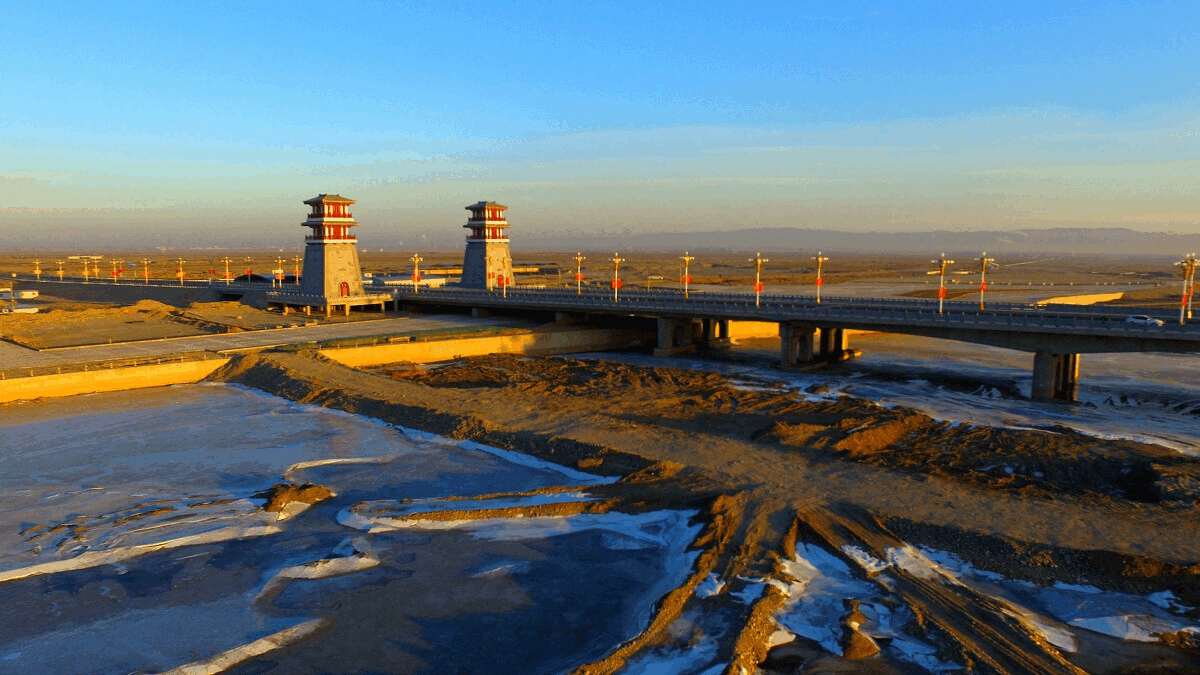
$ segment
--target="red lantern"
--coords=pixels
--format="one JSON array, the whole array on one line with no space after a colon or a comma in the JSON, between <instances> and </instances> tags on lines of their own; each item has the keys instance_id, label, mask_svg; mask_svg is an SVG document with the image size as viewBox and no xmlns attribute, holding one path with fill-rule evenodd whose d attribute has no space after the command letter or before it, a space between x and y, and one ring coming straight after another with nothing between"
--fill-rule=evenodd
<instances>
[{"instance_id":1,"label":"red lantern","mask_svg":"<svg viewBox=\"0 0 1200 675\"><path fill-rule=\"evenodd\" d=\"M758 293L762 292L764 288L764 283L762 282L756 282L754 285L754 291Z\"/></svg>"},{"instance_id":2,"label":"red lantern","mask_svg":"<svg viewBox=\"0 0 1200 675\"><path fill-rule=\"evenodd\" d=\"M575 275L575 280L578 281L582 281L584 277L584 276L581 272L577 272Z\"/></svg>"},{"instance_id":3,"label":"red lantern","mask_svg":"<svg viewBox=\"0 0 1200 675\"><path fill-rule=\"evenodd\" d=\"M987 282L985 281L981 281L980 288L981 292L986 290L987 286Z\"/></svg>"},{"instance_id":4,"label":"red lantern","mask_svg":"<svg viewBox=\"0 0 1200 675\"><path fill-rule=\"evenodd\" d=\"M623 280L617 279L612 279L609 286L613 289L619 289L623 288Z\"/></svg>"},{"instance_id":5,"label":"red lantern","mask_svg":"<svg viewBox=\"0 0 1200 675\"><path fill-rule=\"evenodd\" d=\"M503 287L507 285L507 281L504 275L497 275L497 286Z\"/></svg>"},{"instance_id":6,"label":"red lantern","mask_svg":"<svg viewBox=\"0 0 1200 675\"><path fill-rule=\"evenodd\" d=\"M412 279L414 283L418 283L421 281L422 275L418 272L417 272L412 275Z\"/></svg>"},{"instance_id":7,"label":"red lantern","mask_svg":"<svg viewBox=\"0 0 1200 675\"><path fill-rule=\"evenodd\" d=\"M945 299L947 296L947 291L945 287L939 287L938 291L938 295L939 299Z\"/></svg>"},{"instance_id":8,"label":"red lantern","mask_svg":"<svg viewBox=\"0 0 1200 675\"><path fill-rule=\"evenodd\" d=\"M818 287L822 287L824 283L823 277L817 277L815 281L815 285Z\"/></svg>"},{"instance_id":9,"label":"red lantern","mask_svg":"<svg viewBox=\"0 0 1200 675\"><path fill-rule=\"evenodd\" d=\"M692 283L692 275L688 274L684 275L683 275L681 279L681 283L688 284Z\"/></svg>"}]
</instances>

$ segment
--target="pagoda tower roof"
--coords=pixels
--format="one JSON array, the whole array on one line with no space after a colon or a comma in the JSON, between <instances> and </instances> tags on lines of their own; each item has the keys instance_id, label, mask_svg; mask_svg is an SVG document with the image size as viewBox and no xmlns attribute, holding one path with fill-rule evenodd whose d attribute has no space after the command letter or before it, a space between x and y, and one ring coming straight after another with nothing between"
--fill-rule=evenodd
<instances>
[{"instance_id":1,"label":"pagoda tower roof","mask_svg":"<svg viewBox=\"0 0 1200 675\"><path fill-rule=\"evenodd\" d=\"M349 204L357 203L353 200L336 194L319 194L318 196L308 200L305 200L303 203L310 205L324 204L328 203Z\"/></svg>"}]
</instances>

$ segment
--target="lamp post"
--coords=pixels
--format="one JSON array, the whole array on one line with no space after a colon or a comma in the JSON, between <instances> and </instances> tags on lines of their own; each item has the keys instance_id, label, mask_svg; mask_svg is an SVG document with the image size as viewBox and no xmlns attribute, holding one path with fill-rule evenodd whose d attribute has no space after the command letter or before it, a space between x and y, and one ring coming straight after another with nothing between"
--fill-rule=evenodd
<instances>
[{"instance_id":1,"label":"lamp post","mask_svg":"<svg viewBox=\"0 0 1200 675\"><path fill-rule=\"evenodd\" d=\"M177 268L176 275L178 276L181 288L184 285L184 281L185 273L182 266L186 261L181 258L177 259Z\"/></svg>"},{"instance_id":2,"label":"lamp post","mask_svg":"<svg viewBox=\"0 0 1200 675\"><path fill-rule=\"evenodd\" d=\"M756 254L756 259L748 259L751 261L756 263L756 274L754 288L756 299L756 308L760 306L760 296L763 290L763 285L761 281L761 270L763 263L770 261L762 257L760 252Z\"/></svg>"},{"instance_id":3,"label":"lamp post","mask_svg":"<svg viewBox=\"0 0 1200 675\"><path fill-rule=\"evenodd\" d=\"M945 274L947 267L956 261L946 259L944 251L938 260L930 261L938 267L940 277L938 295L939 302L938 309L939 314L943 314L944 300L947 294L945 284Z\"/></svg>"},{"instance_id":4,"label":"lamp post","mask_svg":"<svg viewBox=\"0 0 1200 675\"><path fill-rule=\"evenodd\" d=\"M980 293L979 310L985 310L984 294L986 289L986 271L989 264L995 262L994 259L987 257L986 251L977 259L981 264L981 272Z\"/></svg>"},{"instance_id":5,"label":"lamp post","mask_svg":"<svg viewBox=\"0 0 1200 675\"><path fill-rule=\"evenodd\" d=\"M691 282L691 277L689 272L690 266L690 262L696 258L689 255L689 252L685 251L685 255L680 257L684 263L684 268L681 280L685 295L685 299L690 297L689 292L689 286Z\"/></svg>"},{"instance_id":6,"label":"lamp post","mask_svg":"<svg viewBox=\"0 0 1200 675\"><path fill-rule=\"evenodd\" d=\"M614 253L612 260L614 264L614 270L612 284L614 302L618 302L618 292L622 285L619 275L619 267L620 263L625 261L625 259L619 257L618 253Z\"/></svg>"},{"instance_id":7,"label":"lamp post","mask_svg":"<svg viewBox=\"0 0 1200 675\"><path fill-rule=\"evenodd\" d=\"M110 260L111 270L111 275L113 280L113 284L117 285L118 274L117 267L117 261L113 260Z\"/></svg>"},{"instance_id":8,"label":"lamp post","mask_svg":"<svg viewBox=\"0 0 1200 675\"><path fill-rule=\"evenodd\" d=\"M1183 279L1183 285L1179 324L1184 324L1186 320L1192 318L1192 298L1194 291L1194 281L1195 269L1199 261L1194 253L1190 253L1182 260L1174 264L1181 268Z\"/></svg>"},{"instance_id":9,"label":"lamp post","mask_svg":"<svg viewBox=\"0 0 1200 675\"><path fill-rule=\"evenodd\" d=\"M575 275L575 279L577 284L577 295L581 295L581 286L583 278L581 267L582 261L587 258L578 252L574 258L577 264L577 270Z\"/></svg>"},{"instance_id":10,"label":"lamp post","mask_svg":"<svg viewBox=\"0 0 1200 675\"><path fill-rule=\"evenodd\" d=\"M298 255L293 257L294 269L294 284L299 285L300 283L300 268L299 264L301 259Z\"/></svg>"},{"instance_id":11,"label":"lamp post","mask_svg":"<svg viewBox=\"0 0 1200 675\"><path fill-rule=\"evenodd\" d=\"M278 256L277 257L277 265L273 272L273 287L282 287L284 275L283 264L283 258Z\"/></svg>"},{"instance_id":12,"label":"lamp post","mask_svg":"<svg viewBox=\"0 0 1200 675\"><path fill-rule=\"evenodd\" d=\"M815 281L816 293L816 301L819 305L821 302L821 289L824 283L822 271L823 269L823 263L829 260L829 258L822 255L822 252L819 251L817 256L813 258L817 263L818 267Z\"/></svg>"},{"instance_id":13,"label":"lamp post","mask_svg":"<svg viewBox=\"0 0 1200 675\"><path fill-rule=\"evenodd\" d=\"M90 269L89 271L88 262L85 258L82 270L85 284L89 283Z\"/></svg>"},{"instance_id":14,"label":"lamp post","mask_svg":"<svg viewBox=\"0 0 1200 675\"><path fill-rule=\"evenodd\" d=\"M498 274L498 283L502 290L502 297L506 299L507 295L507 288L512 282L512 276L510 271L510 276L506 277L502 274ZM510 257L505 257L501 269L511 271L512 267L512 261Z\"/></svg>"},{"instance_id":15,"label":"lamp post","mask_svg":"<svg viewBox=\"0 0 1200 675\"><path fill-rule=\"evenodd\" d=\"M143 265L143 269L144 285L148 285L149 273L148 265L150 261L146 258L142 258Z\"/></svg>"},{"instance_id":16,"label":"lamp post","mask_svg":"<svg viewBox=\"0 0 1200 675\"><path fill-rule=\"evenodd\" d=\"M231 261L230 257L225 257L222 262L224 262L225 268L225 280L227 287L231 282L231 277L229 269L229 265Z\"/></svg>"},{"instance_id":17,"label":"lamp post","mask_svg":"<svg viewBox=\"0 0 1200 675\"><path fill-rule=\"evenodd\" d=\"M419 283L421 279L419 265L423 260L419 253L415 253L410 259L414 266L414 270L412 275L412 279L414 284L414 293L419 292Z\"/></svg>"},{"instance_id":18,"label":"lamp post","mask_svg":"<svg viewBox=\"0 0 1200 675\"><path fill-rule=\"evenodd\" d=\"M62 282L64 274L63 267L63 263L62 259L57 261L58 267L58 272L59 281Z\"/></svg>"},{"instance_id":19,"label":"lamp post","mask_svg":"<svg viewBox=\"0 0 1200 675\"><path fill-rule=\"evenodd\" d=\"M98 267L98 260L103 256L93 256L92 261L93 259L93 268L92 272L93 276L99 279L100 275Z\"/></svg>"},{"instance_id":20,"label":"lamp post","mask_svg":"<svg viewBox=\"0 0 1200 675\"><path fill-rule=\"evenodd\" d=\"M42 270L40 267L40 261L35 259L34 269L33 271L38 281L40 281L40 277Z\"/></svg>"}]
</instances>

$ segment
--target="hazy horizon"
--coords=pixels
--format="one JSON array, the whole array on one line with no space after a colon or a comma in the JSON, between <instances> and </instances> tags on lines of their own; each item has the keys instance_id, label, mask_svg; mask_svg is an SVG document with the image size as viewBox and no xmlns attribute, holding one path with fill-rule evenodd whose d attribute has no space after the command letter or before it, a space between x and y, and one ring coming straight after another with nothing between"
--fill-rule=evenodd
<instances>
[{"instance_id":1,"label":"hazy horizon","mask_svg":"<svg viewBox=\"0 0 1200 675\"><path fill-rule=\"evenodd\" d=\"M485 198L507 204L515 240L798 227L851 233L1118 228L1175 235L1200 235L1200 93L1189 65L1200 57L1200 16L1185 3L1025 3L993 8L871 2L840 5L835 15L814 3L766 3L744 11L717 4L570 6L468 2L395 6L296 4L183 8L148 4L117 13L84 3L12 8L2 92L9 104L0 114L0 246L19 249L129 246L283 246L301 240L304 200L324 191L351 197L364 246L384 248L461 238L466 205Z\"/></svg>"}]
</instances>

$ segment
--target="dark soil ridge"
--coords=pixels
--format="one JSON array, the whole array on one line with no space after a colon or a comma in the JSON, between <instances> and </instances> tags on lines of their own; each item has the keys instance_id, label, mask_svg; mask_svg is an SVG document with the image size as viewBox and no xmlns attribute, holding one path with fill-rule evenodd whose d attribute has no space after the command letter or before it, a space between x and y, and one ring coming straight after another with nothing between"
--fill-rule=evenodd
<instances>
[{"instance_id":1,"label":"dark soil ridge","mask_svg":"<svg viewBox=\"0 0 1200 675\"><path fill-rule=\"evenodd\" d=\"M441 411L424 406L348 393L340 388L325 386L318 380L303 381L294 377L279 362L255 355L236 357L228 364L209 376L208 380L238 383L293 401L318 405L381 420L392 425L434 433L457 440L470 440L497 447L511 449L565 466L586 468L587 472L605 476L626 476L650 467L655 463L641 457L560 437L548 438L541 434L498 429L485 420L473 416Z\"/></svg>"}]
</instances>

